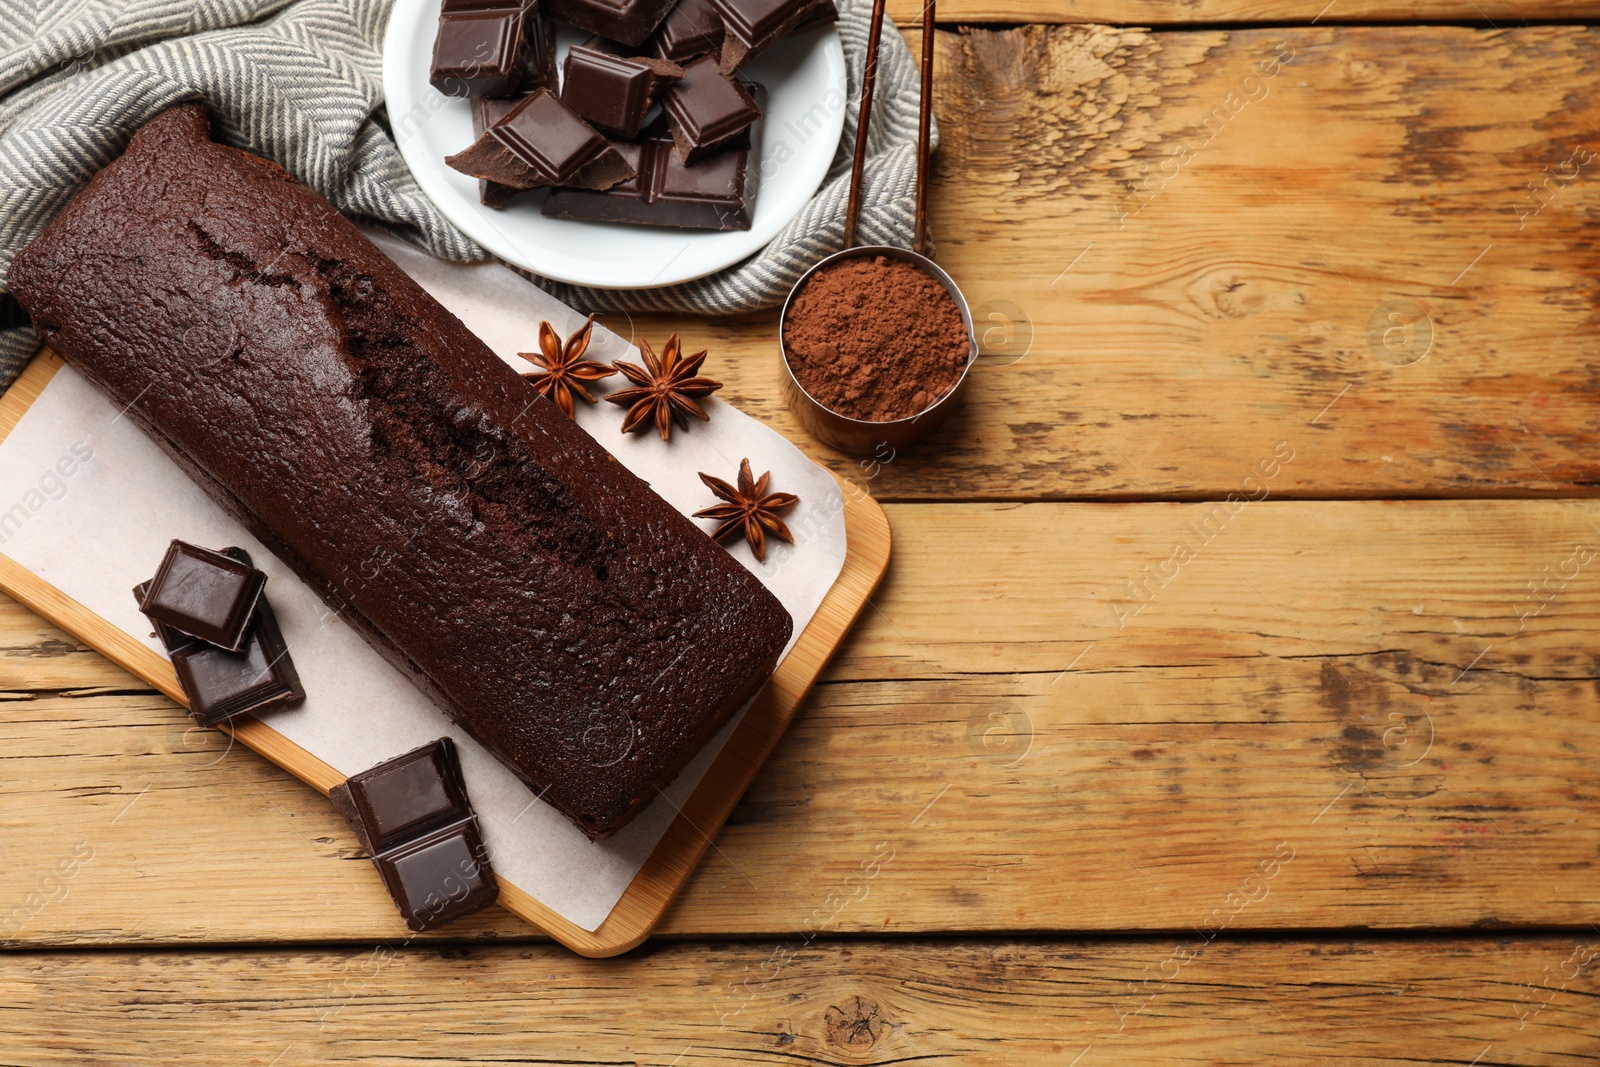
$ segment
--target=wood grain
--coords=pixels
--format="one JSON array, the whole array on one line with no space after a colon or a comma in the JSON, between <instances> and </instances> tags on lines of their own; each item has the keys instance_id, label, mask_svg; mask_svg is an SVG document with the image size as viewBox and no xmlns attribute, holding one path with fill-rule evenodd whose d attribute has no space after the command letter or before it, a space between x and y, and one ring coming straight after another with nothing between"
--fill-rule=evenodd
<instances>
[{"instance_id":1,"label":"wood grain","mask_svg":"<svg viewBox=\"0 0 1600 1067\"><path fill-rule=\"evenodd\" d=\"M937 8L940 23L1096 23L1143 26L1216 24L1234 22L1264 22L1278 24L1321 24L1362 21L1512 23L1518 20L1591 19L1600 9L1592 0L1435 0L1300 0L1290 3L1261 0L1187 0L1177 4L1158 0L942 0ZM917 0L891 0L888 9L891 17L900 25L921 25L923 4Z\"/></svg>"},{"instance_id":2,"label":"wood grain","mask_svg":"<svg viewBox=\"0 0 1600 1067\"><path fill-rule=\"evenodd\" d=\"M1268 5L1261 0L945 0L941 20L1168 25L1260 20L1286 28L1157 32L1096 25L940 34L942 151L932 216L941 259L968 288L989 344L965 415L927 449L868 466L809 447L852 481L901 504L890 509L898 540L895 573L725 828L652 945L614 961L581 960L496 908L414 945L343 823L313 790L216 732L190 728L177 706L15 603L0 596L0 832L5 864L0 953L0 1059L18 1063L619 1063L1306 1064L1573 1064L1597 1060L1597 807L1591 756L1600 740L1596 565L1600 512L1586 501L1306 503L1317 497L1589 496L1595 489L1593 174L1551 178L1596 139L1593 29L1497 27L1521 18L1593 19L1596 2L1347 0ZM804 441L778 401L772 318L614 317L613 327L700 339L736 402ZM1264 487L1271 500L1214 505L1021 502L1248 497ZM1330 28L1358 20L1472 21L1481 27ZM1348 937L1338 927L1458 927L1457 933ZM1258 66L1281 40L1295 56L1269 81ZM914 22L921 7L895 0L894 18ZM1281 441L1295 458L1264 474ZM1567 925L1511 936L1494 926ZM1115 933L1083 942L1050 931Z\"/></svg>"},{"instance_id":3,"label":"wood grain","mask_svg":"<svg viewBox=\"0 0 1600 1067\"><path fill-rule=\"evenodd\" d=\"M554 947L412 947L384 944L353 949L171 954L31 954L0 959L1 1032L8 1061L45 1067L93 1062L242 1063L276 1067L340 1064L629 1064L684 1067L717 1064L884 1064L910 1062L992 1065L1246 1064L1327 1065L1512 1064L1545 1067L1596 1062L1600 1039L1595 1003L1600 935L1570 937L1384 942L1339 939L1271 945L1188 938L1100 943L1003 941L684 944L610 961L583 960Z\"/></svg>"},{"instance_id":4,"label":"wood grain","mask_svg":"<svg viewBox=\"0 0 1600 1067\"><path fill-rule=\"evenodd\" d=\"M1228 929L1584 924L1595 919L1600 797L1588 765L1600 742L1600 671L1591 640L1600 615L1600 505L1584 502L1261 502L1219 511L1208 505L901 505L890 508L899 546L890 577L661 926L668 935L787 935L811 925L844 932L1181 930L1224 920ZM12 696L0 728L9 773L0 788L0 839L22 884L80 839L96 851L64 899L22 917L10 936L31 945L400 937L400 924L353 840L323 799L208 731L192 731L168 701L100 667L83 675L99 689L64 691L33 679L58 680L69 642L7 608L0 632L35 637L0 657L0 691ZM450 937L527 935L528 928L498 911L446 931ZM1264 867L1281 866L1269 897L1236 908ZM1167 570L1180 542L1194 551L1164 583L1144 575ZM869 897L855 899L864 871L876 867Z\"/></svg>"},{"instance_id":5,"label":"wood grain","mask_svg":"<svg viewBox=\"0 0 1600 1067\"><path fill-rule=\"evenodd\" d=\"M1273 495L1307 498L1593 494L1600 483L1600 449L1593 418L1600 336L1596 329L1595 180L1600 148L1600 32L1588 27L1475 28L1331 28L1163 33L1102 27L1033 27L940 34L938 115L943 133L930 212L940 261L964 287L988 342L963 411L924 448L867 465L806 446L884 500L1195 499L1232 493L1260 454L1290 438L1303 456ZM680 328L743 407L805 441L780 399L771 317L729 323L663 316L631 324L652 339Z\"/></svg>"}]
</instances>

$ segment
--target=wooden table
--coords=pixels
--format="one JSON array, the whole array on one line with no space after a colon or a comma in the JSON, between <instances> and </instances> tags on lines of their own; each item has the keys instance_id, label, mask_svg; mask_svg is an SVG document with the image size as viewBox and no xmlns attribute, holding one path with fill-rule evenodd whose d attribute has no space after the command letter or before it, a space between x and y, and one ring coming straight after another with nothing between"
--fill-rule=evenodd
<instances>
[{"instance_id":1,"label":"wooden table","mask_svg":"<svg viewBox=\"0 0 1600 1067\"><path fill-rule=\"evenodd\" d=\"M939 257L971 295L986 342L966 409L925 449L867 465L809 447L888 506L897 557L873 605L651 944L620 960L581 960L496 909L430 937L408 938L350 833L324 800L271 765L186 722L171 704L12 603L0 604L4 864L0 1063L635 1063L1354 1064L1570 1064L1600 1060L1600 652L1599 282L1594 183L1600 163L1598 0L1314 0L1272 5L1245 0L945 0L934 218ZM640 320L652 340L677 327L710 348L736 402L804 441L778 399L772 316L741 321Z\"/></svg>"}]
</instances>

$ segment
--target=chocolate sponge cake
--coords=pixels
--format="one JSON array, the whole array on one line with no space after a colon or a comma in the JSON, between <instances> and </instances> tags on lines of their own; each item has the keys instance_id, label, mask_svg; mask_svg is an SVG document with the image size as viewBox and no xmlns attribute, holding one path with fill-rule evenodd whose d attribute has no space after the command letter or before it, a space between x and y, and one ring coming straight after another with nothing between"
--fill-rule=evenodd
<instances>
[{"instance_id":1,"label":"chocolate sponge cake","mask_svg":"<svg viewBox=\"0 0 1600 1067\"><path fill-rule=\"evenodd\" d=\"M647 803L771 673L792 629L787 611L757 580L517 375L318 195L269 161L211 142L205 111L186 104L151 120L13 263L8 284L50 344L150 434L189 474L455 720L593 838L613 833Z\"/></svg>"}]
</instances>

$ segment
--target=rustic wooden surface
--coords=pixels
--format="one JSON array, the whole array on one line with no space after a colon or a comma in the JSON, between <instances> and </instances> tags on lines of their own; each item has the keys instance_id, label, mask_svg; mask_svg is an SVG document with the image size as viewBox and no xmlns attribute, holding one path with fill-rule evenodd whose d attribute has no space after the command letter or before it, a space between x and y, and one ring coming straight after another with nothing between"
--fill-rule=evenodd
<instances>
[{"instance_id":1,"label":"rustic wooden surface","mask_svg":"<svg viewBox=\"0 0 1600 1067\"><path fill-rule=\"evenodd\" d=\"M1190 531L1223 522L1207 505L900 505L889 508L898 548L889 579L666 921L666 934L778 934L798 929L830 893L851 903L826 918L845 932L1179 929L1198 924L1285 842L1294 855L1269 897L1229 918L1232 929L1580 924L1595 919L1600 793L1588 768L1600 742L1593 632L1600 614L1600 505L1587 502L1264 502L1245 505L1205 545ZM32 917L20 935L28 944L325 940L398 936L402 929L347 830L320 796L209 731L191 729L174 706L14 609L3 618L17 645L0 663L0 685L18 698L0 724L10 775L0 829L14 871L47 870L77 834L96 851L62 902ZM1595 558L1535 616L1519 589L1582 543ZM1196 555L1140 609L1121 584L1166 561L1178 541L1192 543ZM526 936L524 924L496 912L445 935ZM860 865L889 853L864 893Z\"/></svg>"},{"instance_id":2,"label":"rustic wooden surface","mask_svg":"<svg viewBox=\"0 0 1600 1067\"><path fill-rule=\"evenodd\" d=\"M990 345L966 410L932 447L871 465L812 450L889 505L897 545L889 579L651 944L621 961L580 961L496 910L411 946L347 829L316 794L213 732L188 729L173 705L13 604L0 602L0 842L6 866L0 1059L18 1063L411 1061L641 1063L821 1062L1558 1064L1600 1057L1600 797L1592 765L1600 734L1600 576L1592 172L1597 34L1582 25L1337 27L1344 18L1499 21L1508 9L1341 4L1315 26L1157 31L1076 25L941 33L943 145L933 207L940 256L981 311ZM771 316L736 322L639 319L649 337L679 327L709 346L739 403L799 436L776 398ZM1155 22L1151 4L941 9L941 19L1093 19ZM1310 20L1303 11L1211 2L1171 8L1165 21ZM1542 18L1584 17L1583 6L1545 6ZM1527 185L1550 180L1537 215Z\"/></svg>"},{"instance_id":3,"label":"rustic wooden surface","mask_svg":"<svg viewBox=\"0 0 1600 1067\"><path fill-rule=\"evenodd\" d=\"M1600 936L1428 940L1417 943L1346 939L1202 945L1198 938L1115 942L949 941L920 943L868 940L816 944L757 942L668 945L617 960L587 961L554 947L392 947L136 955L49 953L12 958L0 983L6 1061L76 1067L91 1062L232 1063L294 1067L340 1064L619 1064L684 1067L732 1063L887 1064L911 1062L1096 1067L1154 1063L1306 1065L1516 1064L1563 1067L1600 1060L1593 987L1573 981L1600 951Z\"/></svg>"},{"instance_id":4,"label":"rustic wooden surface","mask_svg":"<svg viewBox=\"0 0 1600 1067\"><path fill-rule=\"evenodd\" d=\"M865 480L879 500L1216 498L1237 490L1259 456L1288 438L1302 454L1273 495L1303 498L1592 494L1600 483L1600 457L1589 429L1600 334L1592 327L1600 261L1590 239L1600 158L1572 154L1600 150L1600 32L1578 25L1498 31L1463 28L1315 28L1173 32L1066 26L940 34L942 142L932 208L940 259L962 285L993 351L975 368L967 405L928 449L868 468L834 456L838 471ZM778 394L775 340L767 319L732 325L678 319L634 324L652 337L674 327L723 356L713 364L748 409L799 435ZM1539 214L1529 184L1550 181Z\"/></svg>"},{"instance_id":5,"label":"rustic wooden surface","mask_svg":"<svg viewBox=\"0 0 1600 1067\"><path fill-rule=\"evenodd\" d=\"M941 0L935 9L941 25L956 23L1090 23L1146 26L1268 22L1288 25L1376 21L1508 23L1532 19L1591 19L1600 9L1595 0L1450 0L1299 0L1288 2L1261 0L1184 0L1181 4L1156 0ZM900 25L921 24L925 0L890 0L888 14Z\"/></svg>"}]
</instances>

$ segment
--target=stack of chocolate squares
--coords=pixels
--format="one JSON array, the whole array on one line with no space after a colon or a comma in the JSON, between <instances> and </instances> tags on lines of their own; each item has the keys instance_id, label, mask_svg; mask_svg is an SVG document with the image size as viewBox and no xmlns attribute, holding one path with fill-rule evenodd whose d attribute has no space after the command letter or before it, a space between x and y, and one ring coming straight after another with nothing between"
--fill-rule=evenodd
<instances>
[{"instance_id":1,"label":"stack of chocolate squares","mask_svg":"<svg viewBox=\"0 0 1600 1067\"><path fill-rule=\"evenodd\" d=\"M237 546L215 551L174 539L154 577L133 589L141 611L147 616L170 657L196 723L212 727L239 715L302 703L305 695L280 629L264 593L266 574L254 568L248 554Z\"/></svg>"},{"instance_id":2,"label":"stack of chocolate squares","mask_svg":"<svg viewBox=\"0 0 1600 1067\"><path fill-rule=\"evenodd\" d=\"M542 210L546 216L707 230L749 230L757 187L758 134L765 90L739 76L739 69L773 44L838 19L832 0L541 0L488 0L444 0L429 80L441 93L472 98L475 143L445 160L454 169L478 178L481 202L499 209L527 190L551 188ZM594 35L570 49L558 75L552 18ZM649 118L659 98L661 114Z\"/></svg>"},{"instance_id":3,"label":"stack of chocolate squares","mask_svg":"<svg viewBox=\"0 0 1600 1067\"><path fill-rule=\"evenodd\" d=\"M478 817L469 799L455 745L449 737L444 737L360 773L331 788L330 799L354 830L411 930L423 932L484 908L498 899L498 886L480 830Z\"/></svg>"}]
</instances>

